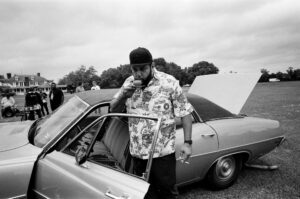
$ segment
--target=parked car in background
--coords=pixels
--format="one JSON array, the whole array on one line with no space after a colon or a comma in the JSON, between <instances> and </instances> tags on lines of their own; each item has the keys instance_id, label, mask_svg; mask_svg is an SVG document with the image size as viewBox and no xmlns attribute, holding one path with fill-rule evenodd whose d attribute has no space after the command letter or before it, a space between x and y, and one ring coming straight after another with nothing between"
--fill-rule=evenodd
<instances>
[{"instance_id":1,"label":"parked car in background","mask_svg":"<svg viewBox=\"0 0 300 199\"><path fill-rule=\"evenodd\" d=\"M150 117L120 113L109 113L109 103L113 93L107 93L103 88L102 92L92 91L81 92L71 98L52 114L38 120L0 124L1 138L0 143L0 198L14 197L67 198L143 198L149 187L148 181L152 160L152 152L148 161L147 167L143 176L137 176L133 174L131 157L129 151L129 143L128 120L146 120L157 123L152 147L155 146L161 119ZM235 181L243 164L251 161L269 152L278 146L285 139L278 122L273 120L253 117L234 113L195 93L191 93L186 96L194 108L193 116L193 154L190 158L188 163L182 163L179 156L179 146L184 142L182 124L177 120L176 148L177 166L177 185L181 186L205 179L209 182L212 188L222 189L232 185Z\"/></svg>"}]
</instances>

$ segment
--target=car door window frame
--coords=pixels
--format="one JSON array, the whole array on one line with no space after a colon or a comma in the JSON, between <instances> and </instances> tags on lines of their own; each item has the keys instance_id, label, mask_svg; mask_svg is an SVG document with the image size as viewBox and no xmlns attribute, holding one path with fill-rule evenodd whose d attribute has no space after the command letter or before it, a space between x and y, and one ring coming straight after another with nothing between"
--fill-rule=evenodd
<instances>
[{"instance_id":1,"label":"car door window frame","mask_svg":"<svg viewBox=\"0 0 300 199\"><path fill-rule=\"evenodd\" d=\"M44 157L47 153L50 153L57 148L57 144L77 125L78 125L78 123L92 112L99 108L107 106L109 112L110 106L110 102L100 102L102 103L93 106L88 109L85 113L78 117L74 123L69 125L60 133L48 143L44 146L43 151L44 152L40 154L40 157ZM100 115L99 117L101 117ZM82 130L84 130L83 128Z\"/></svg>"},{"instance_id":2,"label":"car door window frame","mask_svg":"<svg viewBox=\"0 0 300 199\"><path fill-rule=\"evenodd\" d=\"M77 141L77 139L85 133L87 133L86 131L90 128L91 128L99 122L103 122L102 123L100 127L94 136L91 143L90 143L86 152L86 156L89 157L91 153L91 151L95 144L97 137L101 131L104 127L103 124L105 124L105 121L113 117L134 118L147 119L153 120L158 122L157 123L155 127L155 133L153 137L152 145L149 154L149 158L147 164L146 169L142 176L137 176L127 172L110 167L108 168L114 169L121 172L125 172L127 174L142 178L143 179L148 182L149 181L150 171L152 164L153 157L154 153L154 151L157 141L160 128L161 124L161 119L156 117L145 116L139 115L120 113L109 113L109 114L101 116L86 127L68 143L65 147L60 150L60 152L62 152ZM88 158L87 157L87 161L95 163L94 161L88 160ZM98 163L96 163L102 166L106 166L106 165ZM66 154L71 155L71 154L66 153Z\"/></svg>"}]
</instances>

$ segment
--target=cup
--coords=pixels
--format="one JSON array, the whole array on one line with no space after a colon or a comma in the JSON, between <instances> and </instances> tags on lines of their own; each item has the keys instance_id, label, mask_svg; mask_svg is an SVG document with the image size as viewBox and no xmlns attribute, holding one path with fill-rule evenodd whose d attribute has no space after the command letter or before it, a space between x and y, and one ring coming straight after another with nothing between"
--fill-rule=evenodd
<instances>
[{"instance_id":1,"label":"cup","mask_svg":"<svg viewBox=\"0 0 300 199\"><path fill-rule=\"evenodd\" d=\"M142 85L142 81L140 80L134 80L133 83L134 87L138 88L142 88L143 86Z\"/></svg>"}]
</instances>

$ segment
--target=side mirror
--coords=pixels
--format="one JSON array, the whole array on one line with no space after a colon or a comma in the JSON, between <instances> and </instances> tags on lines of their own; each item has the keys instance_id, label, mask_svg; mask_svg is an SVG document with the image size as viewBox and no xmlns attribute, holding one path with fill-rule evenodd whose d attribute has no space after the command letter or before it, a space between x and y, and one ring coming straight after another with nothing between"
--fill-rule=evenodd
<instances>
[{"instance_id":1,"label":"side mirror","mask_svg":"<svg viewBox=\"0 0 300 199\"><path fill-rule=\"evenodd\" d=\"M81 147L76 151L75 156L76 162L79 166L80 165L86 162L87 158L87 150L86 148L82 146L83 147Z\"/></svg>"}]
</instances>

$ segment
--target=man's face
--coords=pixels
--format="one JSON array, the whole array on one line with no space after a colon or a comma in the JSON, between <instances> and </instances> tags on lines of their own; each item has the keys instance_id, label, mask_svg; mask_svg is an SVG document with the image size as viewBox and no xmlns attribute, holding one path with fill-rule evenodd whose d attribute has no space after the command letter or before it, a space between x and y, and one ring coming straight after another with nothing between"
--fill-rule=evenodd
<instances>
[{"instance_id":1,"label":"man's face","mask_svg":"<svg viewBox=\"0 0 300 199\"><path fill-rule=\"evenodd\" d=\"M51 88L55 88L56 86L56 84L52 83L51 86Z\"/></svg>"},{"instance_id":2,"label":"man's face","mask_svg":"<svg viewBox=\"0 0 300 199\"><path fill-rule=\"evenodd\" d=\"M150 64L145 64L147 65L135 65L131 66L132 73L133 75L135 80L140 80L145 81L150 78L148 77L150 76L152 71L151 66Z\"/></svg>"}]
</instances>

